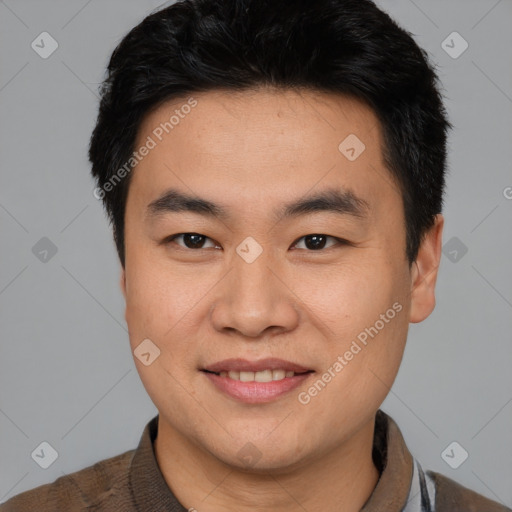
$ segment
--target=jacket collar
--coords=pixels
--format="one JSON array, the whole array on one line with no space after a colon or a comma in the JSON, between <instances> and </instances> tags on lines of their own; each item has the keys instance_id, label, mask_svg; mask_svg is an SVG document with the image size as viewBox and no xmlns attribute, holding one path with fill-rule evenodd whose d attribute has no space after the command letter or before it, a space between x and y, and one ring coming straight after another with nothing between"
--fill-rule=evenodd
<instances>
[{"instance_id":1,"label":"jacket collar","mask_svg":"<svg viewBox=\"0 0 512 512\"><path fill-rule=\"evenodd\" d=\"M381 473L377 484L361 512L376 512L385 510L387 512L401 512L408 500L413 472L413 459L406 445L402 435L397 425L391 417L379 410L376 415L373 454L375 463Z\"/></svg>"}]
</instances>

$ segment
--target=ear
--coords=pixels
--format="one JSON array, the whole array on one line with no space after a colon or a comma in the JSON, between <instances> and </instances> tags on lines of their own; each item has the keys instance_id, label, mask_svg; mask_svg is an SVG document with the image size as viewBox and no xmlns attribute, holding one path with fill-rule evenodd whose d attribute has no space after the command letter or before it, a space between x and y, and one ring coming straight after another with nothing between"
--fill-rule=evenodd
<instances>
[{"instance_id":1,"label":"ear","mask_svg":"<svg viewBox=\"0 0 512 512\"><path fill-rule=\"evenodd\" d=\"M426 232L420 245L416 259L412 264L411 277L411 296L410 323L417 323L426 319L433 312L435 305L435 288L440 262L442 246L442 234L444 223L444 219L442 215L438 214L435 219L434 225Z\"/></svg>"}]
</instances>

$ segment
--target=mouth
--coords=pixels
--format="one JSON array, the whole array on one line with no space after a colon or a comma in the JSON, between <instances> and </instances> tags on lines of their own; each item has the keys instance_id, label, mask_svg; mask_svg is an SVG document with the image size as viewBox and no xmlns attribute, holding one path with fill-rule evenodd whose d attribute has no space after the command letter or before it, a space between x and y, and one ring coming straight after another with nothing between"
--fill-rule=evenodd
<instances>
[{"instance_id":1,"label":"mouth","mask_svg":"<svg viewBox=\"0 0 512 512\"><path fill-rule=\"evenodd\" d=\"M313 374L314 370L305 367L282 359L269 358L258 361L249 361L242 359L228 359L208 366L200 370L221 393L239 401L247 403L265 403L276 399L290 392Z\"/></svg>"},{"instance_id":2,"label":"mouth","mask_svg":"<svg viewBox=\"0 0 512 512\"><path fill-rule=\"evenodd\" d=\"M273 370L269 369L265 369L265 370L253 372L254 371L230 371L212 372L207 370L203 370L204 372L213 374L223 378L229 378L233 380L244 382L256 382L265 383L274 381L278 381L307 373L311 373L311 371L297 372L281 369L277 369Z\"/></svg>"}]
</instances>

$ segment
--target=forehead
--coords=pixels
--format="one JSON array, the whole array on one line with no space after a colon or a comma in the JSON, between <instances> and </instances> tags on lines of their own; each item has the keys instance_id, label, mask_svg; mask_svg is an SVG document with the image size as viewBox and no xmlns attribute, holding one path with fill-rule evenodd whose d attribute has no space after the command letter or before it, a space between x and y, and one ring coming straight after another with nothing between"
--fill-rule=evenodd
<instances>
[{"instance_id":1,"label":"forehead","mask_svg":"<svg viewBox=\"0 0 512 512\"><path fill-rule=\"evenodd\" d=\"M225 146L222 141L248 142L248 135L252 146L274 147L284 144L295 145L298 154L307 149L311 150L314 143L320 151L330 146L338 149L339 138L344 135L355 134L369 143L380 138L380 124L372 109L357 99L343 95L303 89L259 88L242 91L215 90L186 96L168 101L151 111L144 119L139 129L137 143L143 142L146 135L151 134L160 142L172 135L176 141L189 136L193 130L193 139L187 140L189 144L210 144L209 156L229 148L231 156L235 155L236 146Z\"/></svg>"},{"instance_id":2,"label":"forehead","mask_svg":"<svg viewBox=\"0 0 512 512\"><path fill-rule=\"evenodd\" d=\"M164 103L146 116L139 129L135 150L151 139L155 145L134 169L130 187L137 190L137 198L146 205L168 188L178 187L192 195L213 198L227 197L239 202L243 197L256 202L263 208L275 202L296 198L315 188L332 187L349 190L369 203L388 188L396 195L397 188L383 162L381 129L378 119L370 108L357 100L336 94L305 90L262 89L234 92L219 90L187 96Z\"/></svg>"}]
</instances>

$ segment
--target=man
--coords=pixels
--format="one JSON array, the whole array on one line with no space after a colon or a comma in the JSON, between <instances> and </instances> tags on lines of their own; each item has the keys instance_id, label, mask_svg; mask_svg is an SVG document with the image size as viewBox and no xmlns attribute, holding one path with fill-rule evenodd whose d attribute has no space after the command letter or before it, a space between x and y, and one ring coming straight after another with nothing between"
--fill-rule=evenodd
<instances>
[{"instance_id":1,"label":"man","mask_svg":"<svg viewBox=\"0 0 512 512\"><path fill-rule=\"evenodd\" d=\"M422 322L433 310L443 228L442 205L448 124L432 67L411 37L368 0L269 1L265 0L188 0L154 13L128 34L112 55L90 150L96 197L102 199L111 220L122 269L121 282L132 349L143 384L160 413L145 428L138 448L15 497L0 507L1 512L30 510L265 511L499 511L510 510L467 489L439 474L427 471L411 456L395 422L379 409L396 376L404 352L409 322Z\"/></svg>"}]
</instances>

